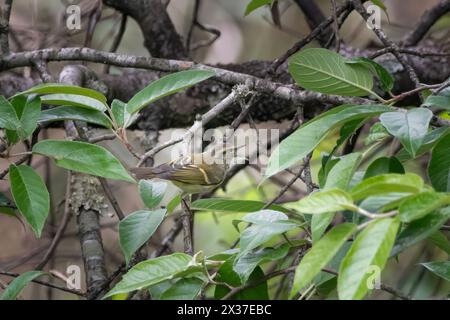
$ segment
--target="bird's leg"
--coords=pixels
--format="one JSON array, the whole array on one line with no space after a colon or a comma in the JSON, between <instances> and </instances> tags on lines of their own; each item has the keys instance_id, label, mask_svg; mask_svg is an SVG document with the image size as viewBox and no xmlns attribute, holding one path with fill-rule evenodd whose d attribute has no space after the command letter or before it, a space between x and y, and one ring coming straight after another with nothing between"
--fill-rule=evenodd
<instances>
[{"instance_id":1,"label":"bird's leg","mask_svg":"<svg viewBox=\"0 0 450 320\"><path fill-rule=\"evenodd\" d=\"M187 195L181 198L182 210L181 218L183 227L184 239L184 251L186 254L193 255L194 252L193 247L193 237L192 233L193 229L193 215L190 209L190 197L191 196Z\"/></svg>"}]
</instances>

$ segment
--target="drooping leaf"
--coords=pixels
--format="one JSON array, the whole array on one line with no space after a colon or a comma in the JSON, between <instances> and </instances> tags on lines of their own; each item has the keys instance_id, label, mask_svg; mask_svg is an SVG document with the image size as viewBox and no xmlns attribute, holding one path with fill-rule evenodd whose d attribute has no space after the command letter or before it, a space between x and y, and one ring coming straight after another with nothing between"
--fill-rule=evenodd
<instances>
[{"instance_id":1,"label":"drooping leaf","mask_svg":"<svg viewBox=\"0 0 450 320\"><path fill-rule=\"evenodd\" d=\"M19 120L19 125L13 131L17 132L18 138L25 139L29 137L35 130L37 126L37 123L41 113L41 102L39 96L17 96L11 100L11 104L12 104L15 110L17 117Z\"/></svg>"},{"instance_id":2,"label":"drooping leaf","mask_svg":"<svg viewBox=\"0 0 450 320\"><path fill-rule=\"evenodd\" d=\"M431 235L438 231L441 226L450 218L450 209L448 206L447 208L441 209L431 213L420 219L412 222L408 224L406 228L401 231L396 240L394 248L392 249L391 256L395 256L407 248L421 241L427 239Z\"/></svg>"},{"instance_id":3,"label":"drooping leaf","mask_svg":"<svg viewBox=\"0 0 450 320\"><path fill-rule=\"evenodd\" d=\"M289 220L287 216L283 213L271 210L262 210L258 212L248 214L241 219L241 221L247 222L252 224L243 231L240 236L240 250L239 257L246 255L247 253L276 236L298 227L298 224Z\"/></svg>"},{"instance_id":4,"label":"drooping leaf","mask_svg":"<svg viewBox=\"0 0 450 320\"><path fill-rule=\"evenodd\" d=\"M214 72L201 70L187 70L167 75L151 83L132 97L127 104L127 111L131 114L137 113L140 110L147 105L161 98L175 93L192 86L213 76L214 76Z\"/></svg>"},{"instance_id":5,"label":"drooping leaf","mask_svg":"<svg viewBox=\"0 0 450 320\"><path fill-rule=\"evenodd\" d=\"M218 212L255 212L261 210L265 205L265 203L261 201L249 200L222 199L218 198L210 198L208 199L201 199L194 201L191 205L191 209L198 210ZM283 212L287 212L286 209L278 205L271 205L269 209Z\"/></svg>"},{"instance_id":6,"label":"drooping leaf","mask_svg":"<svg viewBox=\"0 0 450 320\"><path fill-rule=\"evenodd\" d=\"M235 257L233 256L224 262L220 267L217 273L215 280L220 283L226 283L234 287L238 287L243 285L239 276L233 269ZM267 281L263 281L259 285L245 289L234 295L231 299L236 300L269 300L268 292ZM230 290L229 288L223 285L217 285L215 289L214 296L215 299L222 299ZM256 267L248 279L248 283L256 282L261 279L264 275L264 273L260 267Z\"/></svg>"},{"instance_id":7,"label":"drooping leaf","mask_svg":"<svg viewBox=\"0 0 450 320\"><path fill-rule=\"evenodd\" d=\"M436 275L446 280L446 281L450 281L450 261L434 261L436 262L421 263L422 267L423 266L432 272Z\"/></svg>"},{"instance_id":8,"label":"drooping leaf","mask_svg":"<svg viewBox=\"0 0 450 320\"><path fill-rule=\"evenodd\" d=\"M406 150L414 157L416 156L417 152L421 146L428 130L429 123L433 115L430 110L422 108L417 108L406 111L408 112L391 112L383 113L380 117L380 121L390 134L399 139Z\"/></svg>"},{"instance_id":9,"label":"drooping leaf","mask_svg":"<svg viewBox=\"0 0 450 320\"><path fill-rule=\"evenodd\" d=\"M391 193L395 192L410 193L417 193L422 191L424 183L421 177L415 174L409 173L404 174L387 174L371 177L364 180L357 185L351 190L351 194L354 200L357 201L366 198L370 196Z\"/></svg>"},{"instance_id":10,"label":"drooping leaf","mask_svg":"<svg viewBox=\"0 0 450 320\"><path fill-rule=\"evenodd\" d=\"M259 250L249 253L236 259L234 264L233 269L239 276L242 283L246 283L248 279L256 267L261 264L265 262L272 261L277 261L283 259L287 254L289 250L289 245L285 243L277 248L263 248Z\"/></svg>"},{"instance_id":11,"label":"drooping leaf","mask_svg":"<svg viewBox=\"0 0 450 320\"><path fill-rule=\"evenodd\" d=\"M450 192L450 157L448 156L450 152L450 134L447 134L435 145L432 151L431 158L428 169L428 174L432 185L436 191L446 192Z\"/></svg>"},{"instance_id":12,"label":"drooping leaf","mask_svg":"<svg viewBox=\"0 0 450 320\"><path fill-rule=\"evenodd\" d=\"M66 169L111 179L123 180L134 183L134 179L129 174L117 158L104 148L99 146L83 142L56 140L47 139L37 143L33 148L33 153L39 154L49 157L54 158L57 165Z\"/></svg>"},{"instance_id":13,"label":"drooping leaf","mask_svg":"<svg viewBox=\"0 0 450 320\"><path fill-rule=\"evenodd\" d=\"M434 233L428 238L435 246L436 246L449 255L450 255L450 242L446 235L442 232L438 231Z\"/></svg>"},{"instance_id":14,"label":"drooping leaf","mask_svg":"<svg viewBox=\"0 0 450 320\"><path fill-rule=\"evenodd\" d=\"M341 247L354 232L357 226L349 223L345 223L337 226L332 229L321 239L316 243L313 246L303 258L296 269L293 285L290 296L291 298L297 294L302 288L313 280L315 276L321 272L322 268L324 268L339 250Z\"/></svg>"},{"instance_id":15,"label":"drooping leaf","mask_svg":"<svg viewBox=\"0 0 450 320\"><path fill-rule=\"evenodd\" d=\"M139 180L139 190L140 196L142 200L147 208L154 208L159 205L163 198L167 188L167 183L161 181L143 180Z\"/></svg>"},{"instance_id":16,"label":"drooping leaf","mask_svg":"<svg viewBox=\"0 0 450 320\"><path fill-rule=\"evenodd\" d=\"M107 99L104 95L97 91L90 89L72 85L68 85L59 83L45 83L33 87L22 92L18 94L38 94L42 95L49 94L72 94L84 96L92 98L100 101L106 103Z\"/></svg>"},{"instance_id":17,"label":"drooping leaf","mask_svg":"<svg viewBox=\"0 0 450 320\"><path fill-rule=\"evenodd\" d=\"M392 110L391 107L380 105L343 105L324 113L307 123L281 142L271 155L266 169L265 176L269 177L297 163L317 147L322 140L326 137L326 135L337 127L355 119L366 119L384 112Z\"/></svg>"},{"instance_id":18,"label":"drooping leaf","mask_svg":"<svg viewBox=\"0 0 450 320\"><path fill-rule=\"evenodd\" d=\"M73 106L91 109L103 112L107 110L106 103L90 97L81 95L61 93L59 94L50 94L41 96L41 100L43 104Z\"/></svg>"},{"instance_id":19,"label":"drooping leaf","mask_svg":"<svg viewBox=\"0 0 450 320\"><path fill-rule=\"evenodd\" d=\"M329 173L328 173L324 189L329 189L338 188L343 190L347 189L354 173L361 160L361 153L353 153L343 156L337 164L333 166ZM325 213L323 214L317 214L312 216L311 223L311 230L313 243L315 243L321 236L333 219L335 215L334 213Z\"/></svg>"},{"instance_id":20,"label":"drooping leaf","mask_svg":"<svg viewBox=\"0 0 450 320\"><path fill-rule=\"evenodd\" d=\"M389 218L372 221L356 238L345 258L341 261L338 278L338 292L340 300L359 300L363 298L369 289L368 279L371 275L371 269L376 266L381 273L389 257L399 225L398 220Z\"/></svg>"},{"instance_id":21,"label":"drooping leaf","mask_svg":"<svg viewBox=\"0 0 450 320\"><path fill-rule=\"evenodd\" d=\"M359 64L367 68L376 76L377 76L380 81L381 86L384 90L388 92L393 89L395 79L385 68L376 62L370 59L363 57L358 57L346 61L347 63L354 64Z\"/></svg>"},{"instance_id":22,"label":"drooping leaf","mask_svg":"<svg viewBox=\"0 0 450 320\"><path fill-rule=\"evenodd\" d=\"M160 300L194 300L199 294L204 284L204 281L198 278L193 277L181 279L177 281L165 291L160 295Z\"/></svg>"},{"instance_id":23,"label":"drooping leaf","mask_svg":"<svg viewBox=\"0 0 450 320\"><path fill-rule=\"evenodd\" d=\"M250 14L252 12L259 8L272 3L273 0L251 0L247 6L244 15L246 16Z\"/></svg>"},{"instance_id":24,"label":"drooping leaf","mask_svg":"<svg viewBox=\"0 0 450 320\"><path fill-rule=\"evenodd\" d=\"M16 278L10 283L2 294L0 294L0 300L14 300L18 297L21 292L27 285L29 283L35 279L47 273L40 271L30 271L25 273L24 273L19 276Z\"/></svg>"},{"instance_id":25,"label":"drooping leaf","mask_svg":"<svg viewBox=\"0 0 450 320\"><path fill-rule=\"evenodd\" d=\"M399 209L399 216L402 222L410 222L421 218L432 212L437 209L446 205L450 204L450 196L446 194L431 191L417 194L409 197L400 204Z\"/></svg>"},{"instance_id":26,"label":"drooping leaf","mask_svg":"<svg viewBox=\"0 0 450 320\"><path fill-rule=\"evenodd\" d=\"M42 111L39 119L39 123L45 124L57 121L74 120L80 121L84 121L88 123L96 124L107 128L111 128L111 120L102 112L85 108L82 108L70 106L61 106Z\"/></svg>"},{"instance_id":27,"label":"drooping leaf","mask_svg":"<svg viewBox=\"0 0 450 320\"><path fill-rule=\"evenodd\" d=\"M427 134L424 138L422 145L416 153L416 157L420 156L424 154L430 150L444 137L449 133L449 127L440 127L433 130ZM411 155L403 148L397 153L396 157L402 162L406 161L411 159Z\"/></svg>"},{"instance_id":28,"label":"drooping leaf","mask_svg":"<svg viewBox=\"0 0 450 320\"><path fill-rule=\"evenodd\" d=\"M326 49L318 48L309 48L301 51L291 57L288 66L291 75L298 85L306 89L327 94L333 94L345 96L365 96L372 94L373 80L371 72L361 65L355 64L347 64L345 58L334 52Z\"/></svg>"},{"instance_id":29,"label":"drooping leaf","mask_svg":"<svg viewBox=\"0 0 450 320\"><path fill-rule=\"evenodd\" d=\"M15 130L20 126L20 122L15 110L11 103L2 96L0 96L0 115L1 113L0 122L0 128L4 128L10 130Z\"/></svg>"},{"instance_id":30,"label":"drooping leaf","mask_svg":"<svg viewBox=\"0 0 450 320\"><path fill-rule=\"evenodd\" d=\"M380 157L375 160L370 164L365 173L364 178L365 179L376 176L389 173L397 173L401 174L405 173L404 167L399 160L395 157Z\"/></svg>"},{"instance_id":31,"label":"drooping leaf","mask_svg":"<svg viewBox=\"0 0 450 320\"><path fill-rule=\"evenodd\" d=\"M40 176L30 167L26 165L21 165L17 166L11 165L9 168L9 175L11 186L11 191L17 207L28 223L29 223L37 237L39 238L48 215L50 206L50 198L45 184Z\"/></svg>"},{"instance_id":32,"label":"drooping leaf","mask_svg":"<svg viewBox=\"0 0 450 320\"><path fill-rule=\"evenodd\" d=\"M119 224L119 233L120 245L125 256L125 259L128 264L133 255L141 246L145 244L157 229L162 222L167 211L161 209L153 211L140 210L133 213L124 218Z\"/></svg>"},{"instance_id":33,"label":"drooping leaf","mask_svg":"<svg viewBox=\"0 0 450 320\"><path fill-rule=\"evenodd\" d=\"M313 214L321 214L331 212L335 212L345 210L355 210L357 209L353 202L352 197L346 192L340 189L333 188L335 189L331 189L323 191L319 191L312 193L308 196L296 202L291 203L284 205L298 211L302 213Z\"/></svg>"},{"instance_id":34,"label":"drooping leaf","mask_svg":"<svg viewBox=\"0 0 450 320\"><path fill-rule=\"evenodd\" d=\"M143 289L161 282L179 277L196 272L201 271L202 267L200 264L190 264L192 261L192 257L183 253L175 253L170 255L160 257L144 261L137 264L128 271L123 277L103 298L104 299L117 294L130 292Z\"/></svg>"}]
</instances>

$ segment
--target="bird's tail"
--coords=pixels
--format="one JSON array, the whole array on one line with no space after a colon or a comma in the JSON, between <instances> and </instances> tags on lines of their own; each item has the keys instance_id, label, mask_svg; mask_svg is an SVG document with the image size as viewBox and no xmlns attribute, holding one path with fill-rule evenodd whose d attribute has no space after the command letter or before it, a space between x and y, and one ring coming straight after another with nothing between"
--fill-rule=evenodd
<instances>
[{"instance_id":1,"label":"bird's tail","mask_svg":"<svg viewBox=\"0 0 450 320\"><path fill-rule=\"evenodd\" d=\"M155 177L155 175L152 169L153 168L143 167L134 167L136 168L131 168L130 171L138 180L143 179L150 179Z\"/></svg>"}]
</instances>

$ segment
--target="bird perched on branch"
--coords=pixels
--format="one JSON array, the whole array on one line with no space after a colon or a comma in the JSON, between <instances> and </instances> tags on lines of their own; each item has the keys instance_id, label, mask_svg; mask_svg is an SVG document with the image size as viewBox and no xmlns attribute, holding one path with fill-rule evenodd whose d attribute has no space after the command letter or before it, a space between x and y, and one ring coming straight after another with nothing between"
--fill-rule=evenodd
<instances>
[{"instance_id":1,"label":"bird perched on branch","mask_svg":"<svg viewBox=\"0 0 450 320\"><path fill-rule=\"evenodd\" d=\"M229 167L230 161L225 160L226 152L231 149L223 149L220 153L213 157L209 152L198 154L187 155L180 158L160 165L152 168L146 167L139 167L130 169L131 173L138 179L148 179L157 178L170 181L175 185L182 190L184 194L194 194L206 192L212 190L217 187L223 182ZM235 150L238 148L232 148Z\"/></svg>"}]
</instances>

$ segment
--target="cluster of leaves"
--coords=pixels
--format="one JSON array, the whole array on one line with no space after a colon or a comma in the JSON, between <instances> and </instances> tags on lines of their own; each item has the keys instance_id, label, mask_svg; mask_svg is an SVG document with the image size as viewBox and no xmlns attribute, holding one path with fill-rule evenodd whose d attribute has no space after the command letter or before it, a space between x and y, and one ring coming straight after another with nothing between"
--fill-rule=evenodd
<instances>
[{"instance_id":1,"label":"cluster of leaves","mask_svg":"<svg viewBox=\"0 0 450 320\"><path fill-rule=\"evenodd\" d=\"M373 286L371 274L377 270L381 272L389 259L422 240L429 239L445 252L450 253L450 244L440 228L450 217L450 157L450 135L447 128L432 128L430 124L433 114L429 108L449 109L449 94L445 90L430 96L420 108L401 109L394 106L395 101L381 98L392 91L395 79L382 66L366 58L348 59L328 50L310 48L295 54L289 61L289 71L299 86L312 91L343 96L371 96L380 101L369 105L341 105L321 114L305 124L278 145L271 155L265 174L267 178L295 165L316 149L323 140L339 129L339 138L331 152L323 156L318 178L319 190L300 200L283 205L273 205L266 209L263 202L232 199L203 199L193 202L191 210L247 213L233 223L239 233L239 247L206 257L201 250L194 256L178 253L147 260L132 266L133 256L149 239L171 210L158 208L167 188L165 183L143 180L139 182L139 191L146 208L128 215L119 225L120 245L130 269L103 298L124 299L130 292L148 290L153 299L195 299L201 291L213 287L212 295L217 299L231 297L238 299L267 299L271 296L263 269L264 264L276 262L279 270L293 264L293 253L308 249L296 267L292 290L284 295L293 298L308 296L312 287L330 292L336 289L340 299L363 299ZM0 127L6 129L8 141L12 144L29 137L39 123L60 120L81 120L110 128L124 141L125 129L132 123L136 113L149 103L208 78L213 74L205 71L185 71L164 77L148 86L126 103L116 100L109 107L104 96L94 91L71 86L45 85L33 88L8 100L2 99L0 105L2 116ZM106 149L84 142L44 140L34 145L32 152L53 158L59 167L106 178L133 181L118 160ZM39 237L48 213L48 193L42 180L30 167L10 165L11 190L17 207ZM338 151L355 132L370 121L372 126L366 140L366 151L338 155ZM395 156L375 158L366 168L363 163L371 160L369 151L391 140L398 140L403 147ZM428 168L429 186L421 176L406 171L403 164L431 152ZM425 267L446 280L450 278L449 262L424 262ZM42 103L62 106L43 111L39 110ZM375 76L383 93L373 91ZM346 222L333 224L339 214ZM170 207L178 205L178 197Z\"/></svg>"}]
</instances>

